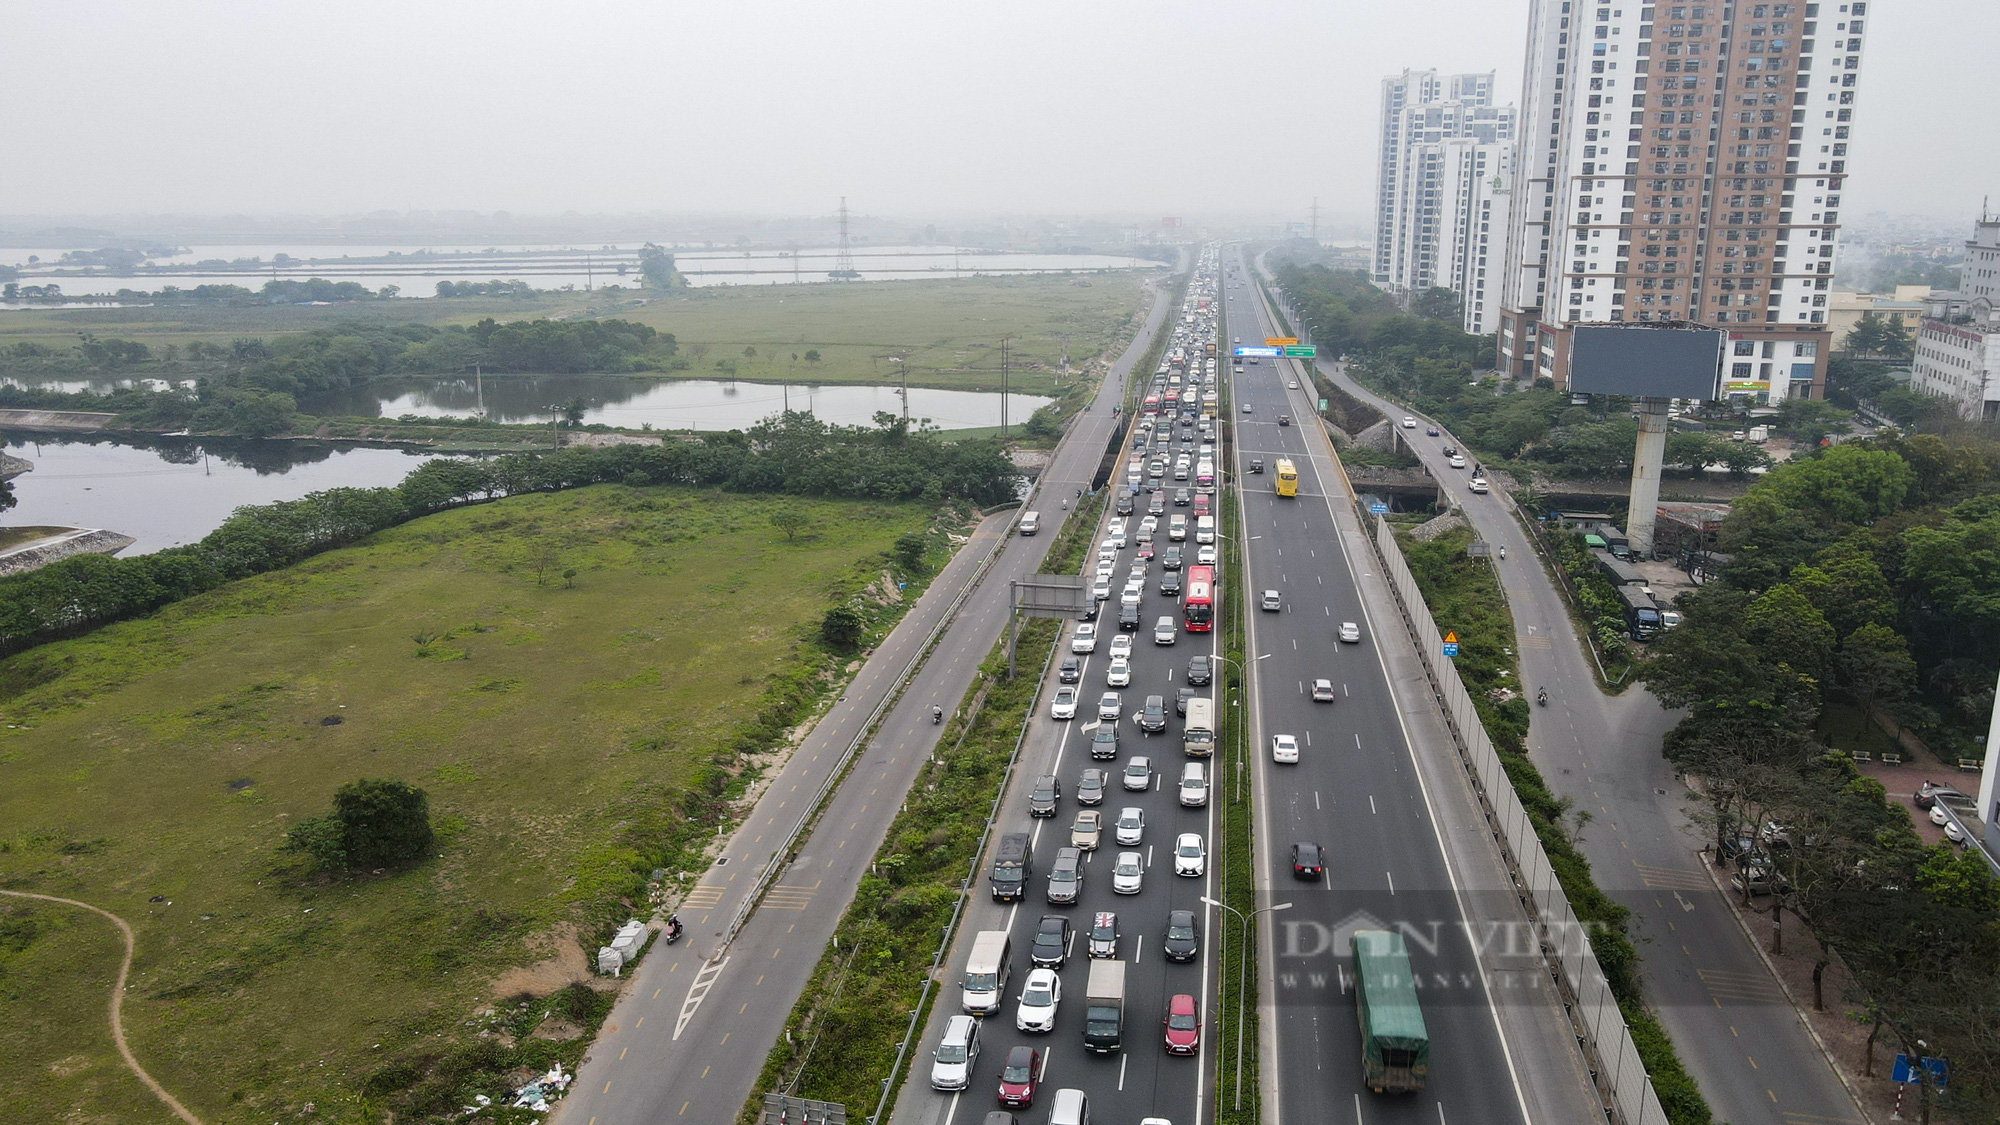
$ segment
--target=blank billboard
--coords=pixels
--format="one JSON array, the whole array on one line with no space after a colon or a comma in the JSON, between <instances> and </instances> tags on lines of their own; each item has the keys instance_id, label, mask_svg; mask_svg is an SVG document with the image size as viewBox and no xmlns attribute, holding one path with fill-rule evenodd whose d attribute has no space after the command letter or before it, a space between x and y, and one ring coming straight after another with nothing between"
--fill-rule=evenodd
<instances>
[{"instance_id":1,"label":"blank billboard","mask_svg":"<svg viewBox=\"0 0 2000 1125\"><path fill-rule=\"evenodd\" d=\"M1582 393L1664 398L1715 399L1722 365L1725 335L1721 330L1688 326L1652 327L1637 325L1581 325L1572 329L1569 365L1569 390Z\"/></svg>"}]
</instances>

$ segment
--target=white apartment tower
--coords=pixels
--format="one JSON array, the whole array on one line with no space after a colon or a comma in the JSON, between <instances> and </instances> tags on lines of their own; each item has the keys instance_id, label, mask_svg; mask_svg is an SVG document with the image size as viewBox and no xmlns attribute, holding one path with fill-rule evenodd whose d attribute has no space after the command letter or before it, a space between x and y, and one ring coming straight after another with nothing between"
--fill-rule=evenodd
<instances>
[{"instance_id":1,"label":"white apartment tower","mask_svg":"<svg viewBox=\"0 0 2000 1125\"><path fill-rule=\"evenodd\" d=\"M1930 293L1916 341L1911 367L1911 389L1952 400L1961 418L1980 421L2000 420L2000 216L1982 215L1969 242L1958 291Z\"/></svg>"},{"instance_id":2,"label":"white apartment tower","mask_svg":"<svg viewBox=\"0 0 2000 1125\"><path fill-rule=\"evenodd\" d=\"M1574 0L1532 0L1519 148L1500 287L1499 345L1501 368L1520 378L1547 376L1566 385L1569 327L1579 324L1642 321L1692 322L1723 327L1731 337L1724 391L1760 402L1822 394L1828 353L1827 306L1868 4L1790 2L1579 3Z\"/></svg>"},{"instance_id":3,"label":"white apartment tower","mask_svg":"<svg viewBox=\"0 0 2000 1125\"><path fill-rule=\"evenodd\" d=\"M1512 165L1515 108L1492 105L1492 74L1439 75L1436 71L1407 71L1383 80L1381 142L1378 158L1378 221L1372 278L1400 296L1435 286L1455 289L1464 299L1469 327L1478 305L1482 319L1497 302L1474 294L1467 282L1477 279L1479 267L1468 255L1479 242L1478 216L1492 214L1496 202L1504 208L1508 184L1495 188L1492 177Z\"/></svg>"}]
</instances>

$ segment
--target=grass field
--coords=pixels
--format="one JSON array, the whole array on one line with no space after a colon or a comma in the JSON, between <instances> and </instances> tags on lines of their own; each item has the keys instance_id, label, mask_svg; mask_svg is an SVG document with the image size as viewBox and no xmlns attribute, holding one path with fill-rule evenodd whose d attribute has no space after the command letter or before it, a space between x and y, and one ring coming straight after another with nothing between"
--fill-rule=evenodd
<instances>
[{"instance_id":1,"label":"grass field","mask_svg":"<svg viewBox=\"0 0 2000 1125\"><path fill-rule=\"evenodd\" d=\"M1011 384L1016 390L1045 394L1062 389L1058 371L1065 332L1073 365L1080 365L1129 333L1143 313L1141 286L1154 272L1123 271L1088 275L710 288L657 297L630 291L548 295L524 299L396 300L323 307L195 308L17 311L0 320L0 349L20 341L67 347L83 332L138 340L155 347L198 340L224 344L237 337L267 337L350 321L470 324L489 316L502 320L612 315L675 334L692 365L688 377L715 376L719 360L734 364L736 379L885 384L900 380L894 355L906 355L912 384L957 389L1000 389L999 340L1009 336ZM809 350L821 355L816 363L803 358Z\"/></svg>"},{"instance_id":2,"label":"grass field","mask_svg":"<svg viewBox=\"0 0 2000 1125\"><path fill-rule=\"evenodd\" d=\"M467 1043L505 1062L475 1016L494 1002L499 973L586 943L643 892L644 870L707 842L746 742L790 722L842 668L812 640L823 612L878 579L893 541L931 516L918 506L778 500L602 485L478 506L416 521L288 570L250 579L137 620L0 661L0 886L80 898L125 917L138 936L124 1019L135 1051L154 1076L207 1122L380 1121L384 1104ZM10 1120L167 1121L168 1117L120 1067L101 1016L117 961L115 931L95 916L0 897L0 1072ZM280 847L287 825L325 811L336 786L362 776L397 776L429 790L439 856L406 873L316 876ZM769 521L778 502L803 506L814 522L792 542Z\"/></svg>"}]
</instances>

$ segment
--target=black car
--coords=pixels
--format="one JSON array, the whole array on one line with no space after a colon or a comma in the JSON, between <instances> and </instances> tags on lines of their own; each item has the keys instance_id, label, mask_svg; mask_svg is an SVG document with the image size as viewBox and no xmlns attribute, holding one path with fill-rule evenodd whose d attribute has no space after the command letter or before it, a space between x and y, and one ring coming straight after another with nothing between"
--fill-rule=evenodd
<instances>
[{"instance_id":1,"label":"black car","mask_svg":"<svg viewBox=\"0 0 2000 1125\"><path fill-rule=\"evenodd\" d=\"M1058 679L1061 684L1074 684L1079 682L1081 677L1081 658L1077 656L1067 656L1061 661L1058 671Z\"/></svg>"},{"instance_id":2,"label":"black car","mask_svg":"<svg viewBox=\"0 0 2000 1125\"><path fill-rule=\"evenodd\" d=\"M1324 858L1320 844L1308 842L1294 843L1292 850L1292 866L1295 877L1318 880L1324 872Z\"/></svg>"},{"instance_id":3,"label":"black car","mask_svg":"<svg viewBox=\"0 0 2000 1125\"><path fill-rule=\"evenodd\" d=\"M1050 914L1041 917L1031 948L1031 959L1034 966L1060 969L1065 963L1071 941L1071 927L1067 917Z\"/></svg>"},{"instance_id":4,"label":"black car","mask_svg":"<svg viewBox=\"0 0 2000 1125\"><path fill-rule=\"evenodd\" d=\"M1032 817L1053 817L1056 813L1061 793L1059 778L1053 775L1042 775L1034 782L1029 799L1029 810Z\"/></svg>"},{"instance_id":5,"label":"black car","mask_svg":"<svg viewBox=\"0 0 2000 1125\"><path fill-rule=\"evenodd\" d=\"M1088 622L1095 621L1099 616L1102 603L1093 598L1079 614L1078 620Z\"/></svg>"},{"instance_id":6,"label":"black car","mask_svg":"<svg viewBox=\"0 0 2000 1125\"><path fill-rule=\"evenodd\" d=\"M1459 452L1454 445L1447 444L1442 447L1442 452L1447 457L1455 455Z\"/></svg>"},{"instance_id":7,"label":"black car","mask_svg":"<svg viewBox=\"0 0 2000 1125\"><path fill-rule=\"evenodd\" d=\"M1156 516L1164 514L1165 506L1165 499L1155 494L1150 500L1148 506L1148 513Z\"/></svg>"},{"instance_id":8,"label":"black car","mask_svg":"<svg viewBox=\"0 0 2000 1125\"><path fill-rule=\"evenodd\" d=\"M1121 606L1118 624L1120 629L1126 631L1137 631L1141 626L1141 608L1137 606Z\"/></svg>"},{"instance_id":9,"label":"black car","mask_svg":"<svg viewBox=\"0 0 2000 1125\"><path fill-rule=\"evenodd\" d=\"M1169 914L1163 945L1163 951L1168 960L1179 962L1191 961L1199 955L1200 939L1194 912L1190 910L1172 910Z\"/></svg>"},{"instance_id":10,"label":"black car","mask_svg":"<svg viewBox=\"0 0 2000 1125\"><path fill-rule=\"evenodd\" d=\"M1192 501L1192 495L1190 490L1186 488L1180 488L1174 493L1173 503L1177 506L1188 506Z\"/></svg>"},{"instance_id":11,"label":"black car","mask_svg":"<svg viewBox=\"0 0 2000 1125\"><path fill-rule=\"evenodd\" d=\"M1091 806L1102 805L1105 796L1107 779L1105 771L1094 767L1083 770L1075 797L1079 805Z\"/></svg>"},{"instance_id":12,"label":"black car","mask_svg":"<svg viewBox=\"0 0 2000 1125\"><path fill-rule=\"evenodd\" d=\"M1252 474L1262 474L1264 471L1264 461L1260 458L1254 459L1249 463L1248 471Z\"/></svg>"},{"instance_id":13,"label":"black car","mask_svg":"<svg viewBox=\"0 0 2000 1125\"><path fill-rule=\"evenodd\" d=\"M1182 581L1180 572L1175 570L1169 570L1163 573L1158 588L1160 594L1171 597L1178 597L1182 591Z\"/></svg>"},{"instance_id":14,"label":"black car","mask_svg":"<svg viewBox=\"0 0 2000 1125\"><path fill-rule=\"evenodd\" d=\"M1207 655L1198 655L1190 658L1187 668L1186 682L1191 685L1199 686L1208 685L1212 679L1212 658Z\"/></svg>"},{"instance_id":15,"label":"black car","mask_svg":"<svg viewBox=\"0 0 2000 1125\"><path fill-rule=\"evenodd\" d=\"M1200 694L1191 687L1183 686L1176 689L1176 699L1175 706L1176 714L1184 717L1187 712L1188 701L1196 697Z\"/></svg>"},{"instance_id":16,"label":"black car","mask_svg":"<svg viewBox=\"0 0 2000 1125\"><path fill-rule=\"evenodd\" d=\"M1181 570L1183 557L1181 545L1176 544L1170 544L1161 557L1163 567L1169 571Z\"/></svg>"},{"instance_id":17,"label":"black car","mask_svg":"<svg viewBox=\"0 0 2000 1125\"><path fill-rule=\"evenodd\" d=\"M1093 760L1113 760L1119 756L1119 746L1117 725L1112 723L1102 723L1093 729L1091 738L1090 755Z\"/></svg>"},{"instance_id":18,"label":"black car","mask_svg":"<svg viewBox=\"0 0 2000 1125\"><path fill-rule=\"evenodd\" d=\"M1120 516L1129 516L1133 514L1135 507L1134 497L1128 493L1119 495L1114 505L1116 514Z\"/></svg>"}]
</instances>

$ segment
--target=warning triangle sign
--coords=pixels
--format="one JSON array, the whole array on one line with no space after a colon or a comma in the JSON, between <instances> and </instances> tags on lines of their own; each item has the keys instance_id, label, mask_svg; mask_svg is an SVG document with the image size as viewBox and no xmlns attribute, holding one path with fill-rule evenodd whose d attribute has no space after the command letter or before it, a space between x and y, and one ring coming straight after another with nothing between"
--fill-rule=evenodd
<instances>
[{"instance_id":1,"label":"warning triangle sign","mask_svg":"<svg viewBox=\"0 0 2000 1125\"><path fill-rule=\"evenodd\" d=\"M1444 642L1449 644L1459 642L1455 631L1448 631L1444 638Z\"/></svg>"}]
</instances>

